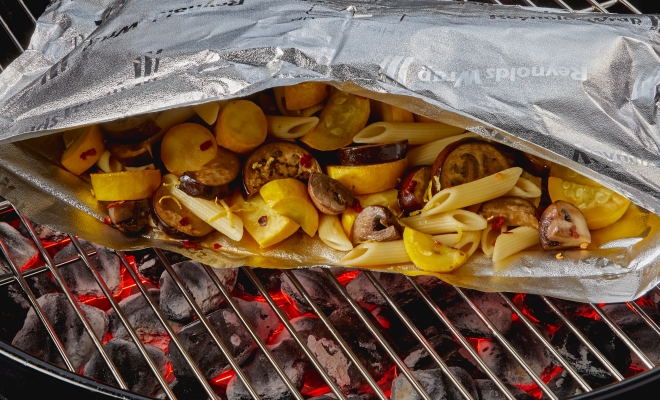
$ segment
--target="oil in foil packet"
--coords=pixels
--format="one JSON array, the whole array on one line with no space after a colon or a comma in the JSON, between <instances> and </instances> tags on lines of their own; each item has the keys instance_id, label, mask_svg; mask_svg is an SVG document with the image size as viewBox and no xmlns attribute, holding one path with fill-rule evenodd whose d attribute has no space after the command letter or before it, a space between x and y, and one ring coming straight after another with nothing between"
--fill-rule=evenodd
<instances>
[{"instance_id":1,"label":"oil in foil packet","mask_svg":"<svg viewBox=\"0 0 660 400\"><path fill-rule=\"evenodd\" d=\"M620 222L593 234L598 250L565 252L561 261L551 252L522 252L495 266L486 257L477 255L455 273L438 275L451 284L488 291L530 292L580 301L617 302L636 298L660 281L660 218L649 211L660 213L660 140L656 99L660 73L658 18L654 16L578 14L489 5L426 1L383 1L213 0L201 3L166 0L157 3L134 0L97 1L89 3L55 1L40 19L29 49L0 78L0 193L32 219L120 250L151 246L171 249L217 267L245 265L281 268L336 264L342 254L299 232L276 247L261 251L251 239L234 242L218 235L207 238L199 251L154 237L128 238L101 222L106 212L90 194L88 183L60 168L59 159L63 145L57 131L170 108L246 96L268 88L308 81L323 81L350 92L389 103L470 130L485 137L569 167L630 198L634 203ZM423 273L412 264L374 267L378 270L418 274Z\"/></svg>"}]
</instances>

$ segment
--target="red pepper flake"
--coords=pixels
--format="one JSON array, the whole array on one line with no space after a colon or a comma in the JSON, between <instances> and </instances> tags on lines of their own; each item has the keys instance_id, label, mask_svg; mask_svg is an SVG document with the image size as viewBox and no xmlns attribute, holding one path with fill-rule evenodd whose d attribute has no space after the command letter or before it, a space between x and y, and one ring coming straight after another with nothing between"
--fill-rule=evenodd
<instances>
[{"instance_id":1,"label":"red pepper flake","mask_svg":"<svg viewBox=\"0 0 660 400\"><path fill-rule=\"evenodd\" d=\"M219 245L221 244L215 243L213 244L213 248L217 250L221 248L223 246Z\"/></svg>"},{"instance_id":2,"label":"red pepper flake","mask_svg":"<svg viewBox=\"0 0 660 400\"><path fill-rule=\"evenodd\" d=\"M352 208L358 213L362 212L363 210L363 208L360 203L358 199L354 199L354 201L352 205Z\"/></svg>"},{"instance_id":3,"label":"red pepper flake","mask_svg":"<svg viewBox=\"0 0 660 400\"><path fill-rule=\"evenodd\" d=\"M434 239L435 244L442 246L442 242L435 240Z\"/></svg>"},{"instance_id":4,"label":"red pepper flake","mask_svg":"<svg viewBox=\"0 0 660 400\"><path fill-rule=\"evenodd\" d=\"M306 154L301 157L299 162L302 167L307 168L311 168L312 166L312 157L310 154Z\"/></svg>"},{"instance_id":5,"label":"red pepper flake","mask_svg":"<svg viewBox=\"0 0 660 400\"><path fill-rule=\"evenodd\" d=\"M113 225L111 218L108 216L106 216L103 220L103 221L106 225L111 226Z\"/></svg>"},{"instance_id":6,"label":"red pepper flake","mask_svg":"<svg viewBox=\"0 0 660 400\"><path fill-rule=\"evenodd\" d=\"M200 145L200 149L201 151L205 151L211 148L213 143L211 142L213 141L209 140Z\"/></svg>"},{"instance_id":7,"label":"red pepper flake","mask_svg":"<svg viewBox=\"0 0 660 400\"><path fill-rule=\"evenodd\" d=\"M258 220L259 225L264 226L266 226L268 221L267 215L266 217L265 215L261 217Z\"/></svg>"},{"instance_id":8,"label":"red pepper flake","mask_svg":"<svg viewBox=\"0 0 660 400\"><path fill-rule=\"evenodd\" d=\"M579 233L577 231L577 227L574 225L572 225L570 229L570 231L572 235L573 238L575 239L579 238Z\"/></svg>"},{"instance_id":9,"label":"red pepper flake","mask_svg":"<svg viewBox=\"0 0 660 400\"><path fill-rule=\"evenodd\" d=\"M80 155L80 157L82 160L86 160L86 159L89 155L90 157L98 155L97 154L97 152L95 148L92 148L84 152Z\"/></svg>"},{"instance_id":10,"label":"red pepper flake","mask_svg":"<svg viewBox=\"0 0 660 400\"><path fill-rule=\"evenodd\" d=\"M492 230L497 231L501 231L505 221L505 218L501 216L497 216L493 218L492 223Z\"/></svg>"},{"instance_id":11,"label":"red pepper flake","mask_svg":"<svg viewBox=\"0 0 660 400\"><path fill-rule=\"evenodd\" d=\"M194 250L203 250L197 244L193 243L188 240L186 240L182 242L182 245L186 248Z\"/></svg>"},{"instance_id":12,"label":"red pepper flake","mask_svg":"<svg viewBox=\"0 0 660 400\"><path fill-rule=\"evenodd\" d=\"M186 216L187 217L183 217L180 221L179 219L179 224L182 226L186 226L190 224L191 222L190 218Z\"/></svg>"}]
</instances>

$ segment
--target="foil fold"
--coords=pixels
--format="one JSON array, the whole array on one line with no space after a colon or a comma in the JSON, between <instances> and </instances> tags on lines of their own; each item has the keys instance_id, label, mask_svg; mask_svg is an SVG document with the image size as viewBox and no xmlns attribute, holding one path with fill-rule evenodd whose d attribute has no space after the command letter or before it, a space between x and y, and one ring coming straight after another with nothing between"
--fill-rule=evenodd
<instances>
[{"instance_id":1,"label":"foil fold","mask_svg":"<svg viewBox=\"0 0 660 400\"><path fill-rule=\"evenodd\" d=\"M342 254L299 232L273 249L262 250L248 237L236 244L218 234L204 239L201 251L155 236L129 238L101 223L106 211L90 196L88 183L60 168L61 130L174 107L247 96L268 88L312 80L329 82L340 89L379 100L470 130L482 136L569 167L630 198L635 203L619 223L593 234L598 250L564 252L560 261L553 252L523 252L495 266L486 257L476 256L454 273L437 275L449 283L482 290L536 293L580 301L615 302L632 300L660 282L660 220L654 213L660 212L660 140L656 99L660 73L659 18L652 16L577 14L488 5L424 1L395 1L363 2L272 0L213 0L200 4L170 0L156 4L134 0L96 0L90 3L54 2L40 18L29 49L0 76L0 193L30 218L107 246L124 250L153 246L170 249L217 267L245 265L286 268L336 264ZM412 275L424 273L411 264L373 267ZM623 230L628 239L616 239Z\"/></svg>"}]
</instances>

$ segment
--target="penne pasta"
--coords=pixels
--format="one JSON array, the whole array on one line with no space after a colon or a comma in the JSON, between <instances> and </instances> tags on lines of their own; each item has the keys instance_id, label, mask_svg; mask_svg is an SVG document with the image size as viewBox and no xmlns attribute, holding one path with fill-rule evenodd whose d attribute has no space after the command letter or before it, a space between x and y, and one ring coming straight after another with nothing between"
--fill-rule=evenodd
<instances>
[{"instance_id":1,"label":"penne pasta","mask_svg":"<svg viewBox=\"0 0 660 400\"><path fill-rule=\"evenodd\" d=\"M323 102L318 103L318 104L305 108L301 110L301 117L310 117L314 114L323 110L325 103Z\"/></svg>"},{"instance_id":2,"label":"penne pasta","mask_svg":"<svg viewBox=\"0 0 660 400\"><path fill-rule=\"evenodd\" d=\"M521 177L526 179L533 183L535 185L540 188L542 187L542 178L538 177L532 175L526 171L522 172ZM531 202L537 207L539 206L541 198L541 194L539 196L534 198L530 198L529 201Z\"/></svg>"},{"instance_id":3,"label":"penne pasta","mask_svg":"<svg viewBox=\"0 0 660 400\"><path fill-rule=\"evenodd\" d=\"M485 255L489 257L492 257L494 251L494 247L497 240L501 233L500 231L496 231L492 230L492 224L489 223L485 229L481 233L481 248Z\"/></svg>"},{"instance_id":4,"label":"penne pasta","mask_svg":"<svg viewBox=\"0 0 660 400\"><path fill-rule=\"evenodd\" d=\"M176 200L186 207L193 213L217 230L233 240L241 240L243 233L243 221L236 215L227 211L224 207L210 200L192 197L180 190L174 185L178 180L175 175L169 174L163 178L163 183L169 186L164 186Z\"/></svg>"},{"instance_id":5,"label":"penne pasta","mask_svg":"<svg viewBox=\"0 0 660 400\"><path fill-rule=\"evenodd\" d=\"M274 87L273 90L276 102L278 109L282 115L287 116L296 117L300 117L302 114L301 110L288 110L286 107L285 93L284 95L285 87Z\"/></svg>"},{"instance_id":6,"label":"penne pasta","mask_svg":"<svg viewBox=\"0 0 660 400\"><path fill-rule=\"evenodd\" d=\"M309 132L318 124L319 120L317 117L299 117L277 116L266 116L267 124L267 133L271 136L283 139L293 139L303 136Z\"/></svg>"},{"instance_id":7,"label":"penne pasta","mask_svg":"<svg viewBox=\"0 0 660 400\"><path fill-rule=\"evenodd\" d=\"M504 195L506 196L514 196L529 199L533 199L541 196L541 188L535 184L531 181L522 177L521 176L511 190Z\"/></svg>"},{"instance_id":8,"label":"penne pasta","mask_svg":"<svg viewBox=\"0 0 660 400\"><path fill-rule=\"evenodd\" d=\"M407 226L420 232L433 235L438 234L461 231L479 231L485 229L487 225L486 220L481 216L475 213L459 209L427 216L420 214L412 217L402 218L400 221Z\"/></svg>"},{"instance_id":9,"label":"penne pasta","mask_svg":"<svg viewBox=\"0 0 660 400\"><path fill-rule=\"evenodd\" d=\"M497 262L507 257L539 243L539 232L536 228L523 226L512 229L505 234L500 235L495 242L495 244L492 258L493 262Z\"/></svg>"},{"instance_id":10,"label":"penne pasta","mask_svg":"<svg viewBox=\"0 0 660 400\"><path fill-rule=\"evenodd\" d=\"M378 122L367 126L357 133L353 139L354 143L364 143L371 144L375 143L382 144L391 143L404 140L408 140L409 145L423 145L434 141L463 133L464 129L440 123L423 123L425 124L407 122L403 123L387 122Z\"/></svg>"},{"instance_id":11,"label":"penne pasta","mask_svg":"<svg viewBox=\"0 0 660 400\"><path fill-rule=\"evenodd\" d=\"M477 250L481 241L482 235L482 231L470 231L472 232L453 233L438 235L434 235L433 238L436 242L441 243L445 245L462 251L467 254L468 259Z\"/></svg>"},{"instance_id":12,"label":"penne pasta","mask_svg":"<svg viewBox=\"0 0 660 400\"><path fill-rule=\"evenodd\" d=\"M338 263L339 265L352 266L368 266L394 264L408 263L412 262L406 251L403 240L395 240L397 241L379 242L372 242L360 244L343 257Z\"/></svg>"},{"instance_id":13,"label":"penne pasta","mask_svg":"<svg viewBox=\"0 0 660 400\"><path fill-rule=\"evenodd\" d=\"M432 165L440 152L448 145L459 140L466 139L464 138L478 137L479 136L471 132L464 133L452 136L425 144L408 151L409 166L428 165Z\"/></svg>"},{"instance_id":14,"label":"penne pasta","mask_svg":"<svg viewBox=\"0 0 660 400\"><path fill-rule=\"evenodd\" d=\"M472 205L499 197L507 193L516 183L523 170L518 167L514 167L478 180L449 188L441 190L435 195L431 199L424 208L420 216L428 216L451 210L467 207Z\"/></svg>"},{"instance_id":15,"label":"penne pasta","mask_svg":"<svg viewBox=\"0 0 660 400\"><path fill-rule=\"evenodd\" d=\"M348 239L343 229L338 216L319 213L319 223L318 230L319 238L327 245L335 250L344 251L349 251L353 249L353 245Z\"/></svg>"}]
</instances>

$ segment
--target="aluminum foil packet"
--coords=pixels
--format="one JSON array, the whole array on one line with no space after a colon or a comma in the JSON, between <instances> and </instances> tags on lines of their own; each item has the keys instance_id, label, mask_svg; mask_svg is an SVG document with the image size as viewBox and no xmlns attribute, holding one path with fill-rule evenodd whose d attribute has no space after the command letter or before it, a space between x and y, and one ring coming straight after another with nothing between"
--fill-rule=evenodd
<instances>
[{"instance_id":1,"label":"aluminum foil packet","mask_svg":"<svg viewBox=\"0 0 660 400\"><path fill-rule=\"evenodd\" d=\"M635 203L618 223L593 233L596 250L568 251L560 261L553 252L522 252L495 266L487 257L477 255L454 273L437 275L449 283L480 290L529 292L589 302L613 302L633 300L659 282L660 260L660 202L660 136L656 98L660 75L660 21L656 16L570 13L512 7L432 1L211 0L207 2L116 0L97 0L90 3L55 1L39 20L29 50L0 75L0 193L31 219L120 250L151 246L172 249L219 268L243 265L286 268L335 264L343 254L300 232L274 248L261 251L252 240L234 242L219 235L206 238L200 251L155 236L128 238L101 222L106 212L90 194L88 182L63 170L58 162L63 147L60 130L186 105L247 96L268 88L308 81L323 81L350 92L383 101L422 115L471 130L479 135L567 166L630 198ZM424 273L412 265L379 266L373 269L414 274Z\"/></svg>"}]
</instances>

